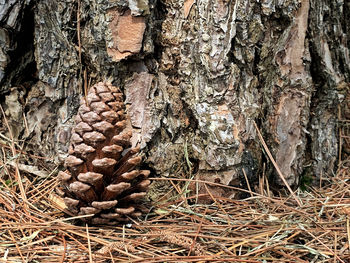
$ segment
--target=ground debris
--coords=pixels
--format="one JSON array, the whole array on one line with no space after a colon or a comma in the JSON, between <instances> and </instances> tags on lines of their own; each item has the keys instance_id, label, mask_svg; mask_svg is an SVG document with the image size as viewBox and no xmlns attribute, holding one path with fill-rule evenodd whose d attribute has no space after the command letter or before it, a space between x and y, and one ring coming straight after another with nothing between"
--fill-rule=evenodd
<instances>
[{"instance_id":1,"label":"ground debris","mask_svg":"<svg viewBox=\"0 0 350 263\"><path fill-rule=\"evenodd\" d=\"M160 202L154 203L153 207L142 221L133 220L131 224L94 227L82 224L78 217L64 217L62 199L56 194L57 186L56 174L52 173L45 177L37 177L32 173L16 168L16 163L21 163L22 159L14 160L14 166L8 164L3 156L0 156L0 215L0 261L9 262L83 262L166 262L329 262L350 262L349 244L350 222L350 196L347 182L350 178L350 160L339 163L338 173L333 178L320 182L320 188L306 187L306 191L297 190L295 194L302 204L300 207L291 196L274 195L262 179L256 192L222 185L223 189L247 192L249 197L243 200L234 200L209 194L205 198L212 198L211 204L195 204L199 196L194 192L188 193L186 186L190 183L204 183L198 180L166 177L150 178L154 181L171 181L175 186L172 193L166 192ZM16 178L21 178L24 192L20 191ZM8 148L4 148L3 152L10 154ZM208 186L215 183L207 182Z\"/></svg>"}]
</instances>

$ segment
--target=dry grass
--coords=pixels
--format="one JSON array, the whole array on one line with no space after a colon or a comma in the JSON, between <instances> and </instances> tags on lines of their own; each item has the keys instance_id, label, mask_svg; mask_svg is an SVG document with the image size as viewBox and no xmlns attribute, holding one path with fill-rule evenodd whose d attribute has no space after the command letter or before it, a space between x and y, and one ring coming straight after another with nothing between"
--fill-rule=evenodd
<instances>
[{"instance_id":1,"label":"dry grass","mask_svg":"<svg viewBox=\"0 0 350 263\"><path fill-rule=\"evenodd\" d=\"M161 200L168 200L155 204L145 218L117 227L93 227L76 223L76 218L68 218L60 209L63 205L55 193L56 183L54 170L51 174L43 169L22 164L28 157L12 139L1 135L0 144L0 262L183 262L350 262L350 161L340 163L338 173L327 181L322 181L324 186L318 189L309 188L305 193L299 190L292 196L274 196L263 177L256 193L252 190L235 190L248 192L250 197L244 200L234 200L221 198L208 193L207 197L212 199L212 205L194 204L198 197L185 195L179 186L187 185L190 179L164 178L153 178L153 180L169 180L173 183L177 198L167 199L167 192ZM222 187L232 187L216 185Z\"/></svg>"}]
</instances>

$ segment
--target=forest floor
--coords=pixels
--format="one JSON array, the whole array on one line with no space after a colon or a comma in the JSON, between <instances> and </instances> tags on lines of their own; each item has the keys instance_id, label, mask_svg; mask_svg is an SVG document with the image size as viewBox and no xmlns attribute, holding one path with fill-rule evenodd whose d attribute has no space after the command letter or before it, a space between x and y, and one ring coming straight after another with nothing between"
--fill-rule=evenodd
<instances>
[{"instance_id":1,"label":"forest floor","mask_svg":"<svg viewBox=\"0 0 350 263\"><path fill-rule=\"evenodd\" d=\"M195 180L170 178L153 178L154 181L167 180L173 185L172 190L164 194L157 203L150 204L150 212L138 220L133 220L127 225L97 227L85 225L76 218L65 215L63 200L56 194L57 182L56 178L57 170L45 170L45 158L19 151L17 144L0 133L0 262L182 262L350 262L350 160L339 162L337 174L327 179L321 179L318 187L307 186L304 190L297 189L294 196L285 191L285 195L270 191L268 181L262 176L255 190L234 189L248 193L248 198L241 200L226 199L214 196L210 193L205 197L211 199L210 204L197 204L198 195L192 193L187 190L189 182L199 183ZM36 159L44 164L37 166L26 165L26 159ZM222 184L226 188L233 188Z\"/></svg>"},{"instance_id":2,"label":"forest floor","mask_svg":"<svg viewBox=\"0 0 350 263\"><path fill-rule=\"evenodd\" d=\"M211 196L213 202L207 205L194 203L198 195L191 196L185 191L187 183L173 179L175 193L165 193L161 202L156 202L146 216L137 221L132 221L127 225L98 227L74 224L78 219L65 216L62 210L62 201L55 193L56 186L55 171L50 173L9 159L0 162L0 188L0 262L190 262L350 262L350 162L343 162L336 175L323 183L324 187L316 188L308 187L305 191L297 190L295 194L298 201L288 196L276 196L261 181L259 193L249 192L250 197L243 200L232 200ZM3 157L10 146L2 145Z\"/></svg>"}]
</instances>

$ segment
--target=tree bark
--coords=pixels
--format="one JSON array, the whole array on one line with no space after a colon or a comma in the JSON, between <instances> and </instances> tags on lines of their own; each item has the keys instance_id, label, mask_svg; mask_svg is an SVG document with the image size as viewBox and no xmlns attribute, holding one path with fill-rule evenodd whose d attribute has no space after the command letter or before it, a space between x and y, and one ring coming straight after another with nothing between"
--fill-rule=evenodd
<instances>
[{"instance_id":1,"label":"tree bark","mask_svg":"<svg viewBox=\"0 0 350 263\"><path fill-rule=\"evenodd\" d=\"M12 0L0 5L1 39L0 91L1 101L15 138L25 140L26 150L55 159L59 164L67 154L73 119L86 88L99 81L109 81L123 90L130 120L134 132L133 141L139 142L146 157L146 163L158 176L182 176L190 172L200 179L246 188L246 176L251 185L257 184L259 174L267 173L274 184L284 185L262 149L254 123L258 126L283 175L291 186L298 186L302 177L326 178L335 172L339 160L350 152L342 120L349 119L350 46L350 2L330 0L250 0L246 1L144 0L96 1L88 0L54 1L30 1ZM211 188L219 194L232 198L236 193Z\"/></svg>"}]
</instances>

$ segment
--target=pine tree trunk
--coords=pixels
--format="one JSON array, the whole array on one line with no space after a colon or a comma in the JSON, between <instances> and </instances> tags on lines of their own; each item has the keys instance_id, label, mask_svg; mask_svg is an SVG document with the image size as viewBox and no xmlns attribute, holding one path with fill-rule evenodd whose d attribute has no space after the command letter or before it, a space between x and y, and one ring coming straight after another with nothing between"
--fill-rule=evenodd
<instances>
[{"instance_id":1,"label":"pine tree trunk","mask_svg":"<svg viewBox=\"0 0 350 263\"><path fill-rule=\"evenodd\" d=\"M345 119L349 119L350 45L350 2L336 0L259 0L236 1L154 0L104 1L82 0L60 1L11 0L0 2L0 82L1 103L15 138L24 140L25 150L54 159L56 163L61 163L67 155L73 121L85 89L100 81L109 81L122 90L134 133L133 140L139 142L146 157L146 163L157 176L182 176L190 171L200 179L236 186L245 187L247 177L252 185L258 182L258 176L264 173L270 176L271 183L283 185L274 167L263 150L254 123L260 130L283 175L291 186L297 186L303 176L312 176L315 180L332 176L340 159L349 152L349 143L339 135ZM220 192L220 189L211 189L231 198L235 193ZM2 134L6 131L2 122Z\"/></svg>"}]
</instances>

